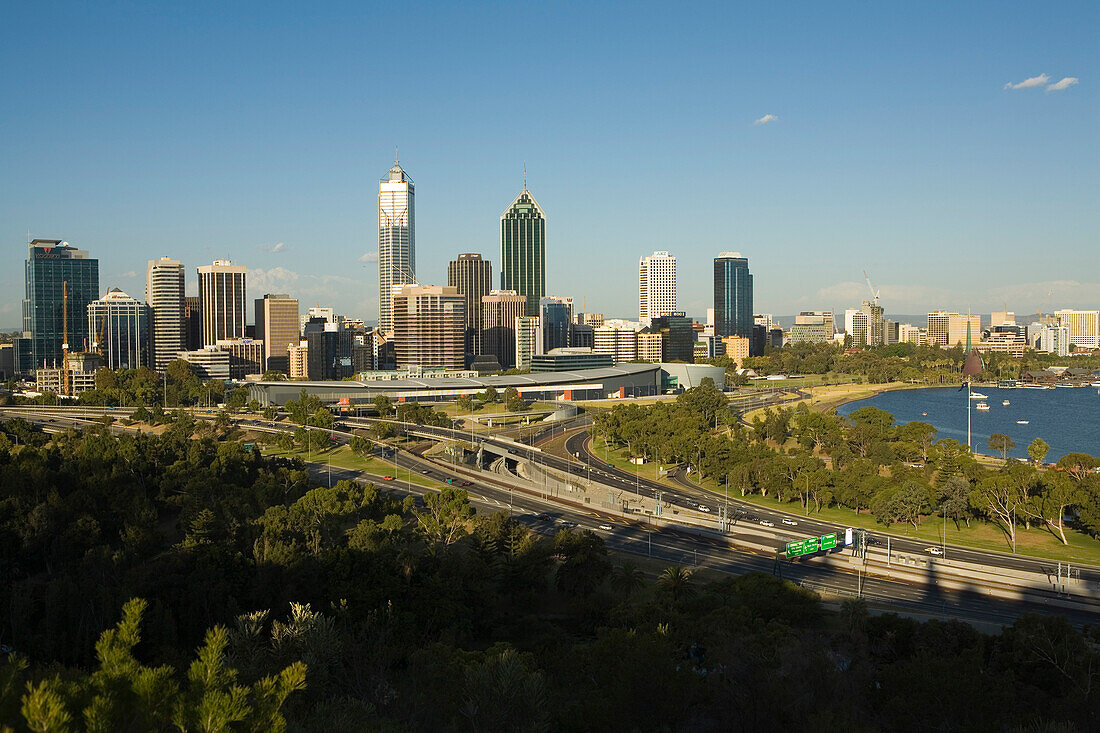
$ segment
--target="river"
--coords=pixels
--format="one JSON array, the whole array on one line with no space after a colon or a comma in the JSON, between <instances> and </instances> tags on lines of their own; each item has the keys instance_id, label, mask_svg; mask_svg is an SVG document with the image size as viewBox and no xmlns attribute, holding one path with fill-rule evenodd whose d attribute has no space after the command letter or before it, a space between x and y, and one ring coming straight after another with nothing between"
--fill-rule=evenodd
<instances>
[{"instance_id":1,"label":"river","mask_svg":"<svg viewBox=\"0 0 1100 733\"><path fill-rule=\"evenodd\" d=\"M991 454L987 441L992 433L1006 433L1016 444L1009 456L1027 459L1027 447L1038 436L1051 445L1045 461L1052 462L1070 452L1083 452L1100 456L1100 396L1096 388L1060 388L1044 390L977 387L972 390L988 396L983 400L970 400L974 405L983 401L991 407L987 412L971 408L972 440L975 452ZM838 408L838 413L844 416L861 407L870 405L891 413L899 424L914 421L926 422L938 428L938 438L953 438L965 444L967 433L967 398L965 390L952 387L887 391L873 397L844 404ZM1017 420L1026 420L1029 424L1018 424ZM1002 404L1006 399L1011 403L1007 407Z\"/></svg>"}]
</instances>

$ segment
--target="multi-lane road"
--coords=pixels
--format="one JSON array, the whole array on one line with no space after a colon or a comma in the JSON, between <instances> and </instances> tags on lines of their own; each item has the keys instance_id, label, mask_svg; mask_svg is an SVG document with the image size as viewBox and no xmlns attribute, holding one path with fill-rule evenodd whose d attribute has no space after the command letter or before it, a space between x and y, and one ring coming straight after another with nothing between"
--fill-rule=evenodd
<instances>
[{"instance_id":1,"label":"multi-lane road","mask_svg":"<svg viewBox=\"0 0 1100 733\"><path fill-rule=\"evenodd\" d=\"M447 479L467 490L481 511L506 511L537 531L549 533L570 525L597 532L611 549L652 557L663 562L706 567L723 572L776 571L776 557L737 551L726 538L736 541L748 520L730 511L730 533L704 532L664 525L658 528L641 516L638 521L541 496L537 492L513 490L492 474L441 464L389 446L376 448L378 457L441 487ZM858 592L874 601L918 612L942 614L988 622L1008 623L1025 610L1066 613L1075 624L1096 623L1096 613L1056 610L1041 601L1013 601L989 596L977 589L964 592L876 577L858 576L815 562L782 563L782 576L811 587L844 595ZM569 437L565 444L578 460L569 460L504 438L434 427L408 425L418 433L448 440L484 442L497 450L587 481L653 498L660 491L662 502L698 517L714 516L720 499L676 475L672 487L606 465L587 450L587 435L582 429ZM777 525L768 529L754 523L751 539L760 542L760 530L774 529L776 547L788 540L837 530L836 526L801 516L766 510L731 499L730 503ZM125 415L119 410L63 408L0 408L0 416L20 416L50 431L90 425L105 414ZM320 482L345 478L373 481L392 490L420 494L432 490L412 482L387 480L387 476L324 466L324 462L313 462L312 469ZM950 557L1025 570L1048 571L1051 562L948 546ZM290 432L299 426L238 415L239 427L262 431ZM325 431L341 443L350 441L352 428L372 421L342 420L344 427ZM901 537L891 540L900 551L919 552L925 544ZM782 518L798 522L797 526L782 525ZM698 506L707 506L712 511L699 513Z\"/></svg>"}]
</instances>

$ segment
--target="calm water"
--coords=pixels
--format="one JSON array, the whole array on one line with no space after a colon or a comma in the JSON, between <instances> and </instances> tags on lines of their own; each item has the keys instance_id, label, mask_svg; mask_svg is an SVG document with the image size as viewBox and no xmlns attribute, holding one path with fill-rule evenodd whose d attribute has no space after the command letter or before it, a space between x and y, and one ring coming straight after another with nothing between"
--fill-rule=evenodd
<instances>
[{"instance_id":1,"label":"calm water","mask_svg":"<svg viewBox=\"0 0 1100 733\"><path fill-rule=\"evenodd\" d=\"M1006 433L1017 445L1009 455L1027 459L1027 446L1038 436L1051 445L1045 461L1052 462L1071 451L1100 455L1100 395L1095 388L1057 388L1052 390L1004 389L993 387L978 387L973 390L988 396L985 400L972 400L974 404L984 401L991 407L989 411L972 410L972 442L976 452L989 454L987 440L992 433ZM967 393L955 387L906 390L886 392L874 397L845 404L837 412L845 416L855 409L869 405L890 412L899 424L914 421L924 421L938 428L938 438L953 438L965 444L967 427ZM1028 425L1017 424L1016 420L1028 420ZM1002 406L1003 400L1010 400L1010 406Z\"/></svg>"}]
</instances>

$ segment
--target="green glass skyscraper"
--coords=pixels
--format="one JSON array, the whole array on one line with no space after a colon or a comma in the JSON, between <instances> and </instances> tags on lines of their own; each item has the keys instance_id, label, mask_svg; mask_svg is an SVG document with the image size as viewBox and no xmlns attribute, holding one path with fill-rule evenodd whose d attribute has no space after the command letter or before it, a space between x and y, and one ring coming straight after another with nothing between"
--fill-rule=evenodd
<instances>
[{"instance_id":1,"label":"green glass skyscraper","mask_svg":"<svg viewBox=\"0 0 1100 733\"><path fill-rule=\"evenodd\" d=\"M539 300L546 294L545 261L545 237L546 221L544 212L527 189L525 181L524 189L501 216L501 279L501 290L512 290L526 297L525 316L538 316L540 312Z\"/></svg>"}]
</instances>

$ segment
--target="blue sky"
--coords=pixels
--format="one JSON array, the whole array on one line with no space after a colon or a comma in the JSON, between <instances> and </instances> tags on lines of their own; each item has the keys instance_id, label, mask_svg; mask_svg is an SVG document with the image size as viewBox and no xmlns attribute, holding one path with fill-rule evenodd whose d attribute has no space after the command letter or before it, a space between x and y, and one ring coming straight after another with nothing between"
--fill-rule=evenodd
<instances>
[{"instance_id":1,"label":"blue sky","mask_svg":"<svg viewBox=\"0 0 1100 733\"><path fill-rule=\"evenodd\" d=\"M446 262L459 252L481 252L497 264L499 215L519 191L526 162L530 189L548 214L548 286L552 294L585 299L589 310L636 318L637 257L665 248L678 256L680 307L702 317L710 299L710 259L721 250L738 250L751 259L758 313L849 307L867 294L861 271L869 271L888 313L920 313L930 308L1033 311L1053 289L1052 307L1100 307L1100 108L1098 104L1100 3L545 3L533 4L329 3L319 10L302 3L39 3L5 4L0 21L0 327L18 326L27 235L65 239L101 258L101 287L118 286L142 298L145 260L165 254L184 260L192 290L197 266L225 256L250 268L249 296L281 290L371 320L377 315L376 191L397 146L417 189L417 274L423 282L445 282ZM1005 86L1048 75L1019 90Z\"/></svg>"}]
</instances>

